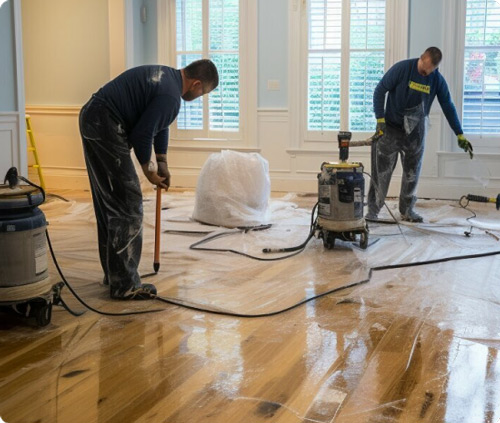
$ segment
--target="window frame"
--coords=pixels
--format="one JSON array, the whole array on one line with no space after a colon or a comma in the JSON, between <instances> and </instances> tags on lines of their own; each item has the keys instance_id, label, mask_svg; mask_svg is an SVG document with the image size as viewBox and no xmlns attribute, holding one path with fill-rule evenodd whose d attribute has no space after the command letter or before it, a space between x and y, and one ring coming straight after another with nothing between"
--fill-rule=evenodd
<instances>
[{"instance_id":1,"label":"window frame","mask_svg":"<svg viewBox=\"0 0 500 423\"><path fill-rule=\"evenodd\" d=\"M289 84L290 102L290 115L292 142L293 148L306 149L323 149L325 144L336 140L338 131L311 131L307 130L308 84L308 0L292 0L289 19L289 28L299 28L298 32L291 30L289 34L290 50L289 66L290 72ZM408 38L409 0L386 0L385 61L384 72L396 62L408 58ZM341 60L341 98L349 99L349 61ZM350 53L350 25L342 29L342 42L341 59ZM341 104L341 130L347 130L348 118L347 107ZM350 19L350 0L342 0L342 12L343 20ZM352 135L361 138L367 138L373 134L369 132L355 131Z\"/></svg>"},{"instance_id":2,"label":"window frame","mask_svg":"<svg viewBox=\"0 0 500 423\"><path fill-rule=\"evenodd\" d=\"M444 42L443 62L440 69L448 84L457 112L460 121L462 124L463 112L464 68L465 52L466 0L444 0L443 7L443 11L449 11L443 14L443 28L449 28L450 30L444 32L443 36ZM475 153L500 153L500 135L490 134L469 134L465 133L466 138L473 144ZM458 146L456 140L456 136L450 128L444 116L442 116L443 121L442 128L443 150L451 152L463 152Z\"/></svg>"},{"instance_id":3,"label":"window frame","mask_svg":"<svg viewBox=\"0 0 500 423\"><path fill-rule=\"evenodd\" d=\"M219 145L223 148L228 148L229 145L238 147L255 145L257 114L257 9L255 0L239 0L240 23L239 38L239 77L240 81L239 88L239 131L232 131L210 130L209 126L208 95L202 97L205 130L185 130L177 128L177 120L170 126L170 145L199 147ZM176 0L158 0L158 58L160 63L165 63L169 66L177 68L176 39ZM208 24L209 14L206 5L208 0L203 0L203 28L204 38L208 38Z\"/></svg>"}]
</instances>

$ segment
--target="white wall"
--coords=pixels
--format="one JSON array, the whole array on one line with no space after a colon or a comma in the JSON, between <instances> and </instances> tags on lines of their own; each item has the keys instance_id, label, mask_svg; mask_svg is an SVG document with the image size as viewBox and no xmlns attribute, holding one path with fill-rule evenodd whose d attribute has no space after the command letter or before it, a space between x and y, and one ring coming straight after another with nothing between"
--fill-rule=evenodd
<instances>
[{"instance_id":1,"label":"white wall","mask_svg":"<svg viewBox=\"0 0 500 423\"><path fill-rule=\"evenodd\" d=\"M24 48L26 110L30 114L37 147L45 178L48 187L88 187L87 178L78 127L78 115L80 108L110 77L110 57L109 30L110 24L108 2L103 0L21 0ZM37 179L31 171L31 176Z\"/></svg>"},{"instance_id":2,"label":"white wall","mask_svg":"<svg viewBox=\"0 0 500 423\"><path fill-rule=\"evenodd\" d=\"M138 66L144 64L157 64L157 4L156 0L133 0L131 5L132 9L132 17L133 27L131 33L133 41L133 65Z\"/></svg>"},{"instance_id":3,"label":"white wall","mask_svg":"<svg viewBox=\"0 0 500 423\"><path fill-rule=\"evenodd\" d=\"M27 170L26 153L26 138L24 130L24 104L22 56L22 45L19 0L8 0L1 5L0 10L0 128L0 177L2 182L5 174L10 167L15 166L21 173L26 174Z\"/></svg>"},{"instance_id":4,"label":"white wall","mask_svg":"<svg viewBox=\"0 0 500 423\"><path fill-rule=\"evenodd\" d=\"M87 101L91 94L109 79L109 59L108 6L105 0L21 0L22 5L26 101L27 105L82 105Z\"/></svg>"},{"instance_id":5,"label":"white wall","mask_svg":"<svg viewBox=\"0 0 500 423\"><path fill-rule=\"evenodd\" d=\"M259 89L258 104L260 108L288 108L288 71L287 67L288 59L288 0L259 0L258 17L258 79ZM268 81L278 81L279 85L279 89L268 89Z\"/></svg>"},{"instance_id":6,"label":"white wall","mask_svg":"<svg viewBox=\"0 0 500 423\"><path fill-rule=\"evenodd\" d=\"M0 61L0 112L17 110L16 97L16 69L15 64L16 60L15 49L13 15L13 5L11 1L6 1L0 8L0 57L2 58Z\"/></svg>"}]
</instances>

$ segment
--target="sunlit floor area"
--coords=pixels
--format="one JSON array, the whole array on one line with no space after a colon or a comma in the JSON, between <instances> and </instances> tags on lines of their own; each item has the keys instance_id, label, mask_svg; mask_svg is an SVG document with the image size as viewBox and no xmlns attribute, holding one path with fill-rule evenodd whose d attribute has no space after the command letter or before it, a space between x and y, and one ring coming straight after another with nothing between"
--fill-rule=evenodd
<instances>
[{"instance_id":1,"label":"sunlit floor area","mask_svg":"<svg viewBox=\"0 0 500 423\"><path fill-rule=\"evenodd\" d=\"M42 206L57 260L70 284L89 306L107 313L125 313L148 310L153 313L118 316L96 314L92 310L77 318L60 306L54 306L50 324L38 328L32 321L4 312L0 313L0 416L6 423L99 422L205 423L312 422L316 423L397 422L498 423L500 419L500 257L500 214L493 204L470 203L467 210L456 202L421 200L416 206L425 223L400 225L369 224L369 246L365 251L356 243L337 241L333 249L326 249L321 240L313 237L302 252L282 260L273 260L288 253L263 254L261 249L299 246L308 237L315 196L273 194L270 206L270 228L254 232L206 226L192 221L194 192L170 192L163 194L160 270L148 279L167 302L158 300L127 302L111 300L99 265L95 220L89 193L71 191L57 192L70 201L51 198ZM155 193L145 194L144 245L140 269L142 275L153 271ZM61 297L74 312L85 310L65 286ZM61 280L50 257L50 281ZM189 248L204 238L203 250ZM396 215L397 203L389 200L388 207ZM234 252L206 250L231 250L266 260L258 260Z\"/></svg>"}]
</instances>

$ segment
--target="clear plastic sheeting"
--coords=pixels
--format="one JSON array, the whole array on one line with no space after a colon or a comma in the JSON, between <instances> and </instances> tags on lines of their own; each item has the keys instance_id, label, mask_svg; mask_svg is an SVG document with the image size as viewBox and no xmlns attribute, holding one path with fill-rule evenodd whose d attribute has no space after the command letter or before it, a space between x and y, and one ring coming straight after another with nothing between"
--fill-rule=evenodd
<instances>
[{"instance_id":1,"label":"clear plastic sheeting","mask_svg":"<svg viewBox=\"0 0 500 423\"><path fill-rule=\"evenodd\" d=\"M239 313L277 312L300 301L339 288L337 292L271 317L253 319L229 318L165 304L164 312L127 318L102 317L90 312L78 319L56 307L51 326L37 330L4 320L0 356L0 408L5 421L74 421L75 404L86 404L79 415L81 421L122 421L231 422L404 423L497 423L500 419L500 255L373 271L370 281L345 289L346 284L368 279L368 267L499 251L499 213L493 204L472 203L468 206L478 217L466 220L473 213L459 207L457 201L417 201L416 209L426 223L401 226L370 224L370 246L364 252L351 243L338 241L333 250L326 250L320 240L313 238L303 253L279 262L260 262L229 253L189 250L191 244L216 231L232 233L205 245L256 252L261 245L292 246L306 239L315 197L288 196L271 200L270 230L245 233L191 221L195 194L166 192L162 197L161 272L149 279L156 284L160 295L191 305ZM49 201L41 206L50 224L48 228L60 264L76 291L95 308L113 312L163 308L157 301L134 302L110 301L107 288L97 283L102 276L96 249L95 217L87 195L82 202ZM152 271L155 205L153 195L145 199L144 242L140 274ZM75 311L82 308L64 288L63 298ZM51 276L58 280L54 266L50 266ZM398 205L392 200L388 205L393 211Z\"/></svg>"},{"instance_id":2,"label":"clear plastic sheeting","mask_svg":"<svg viewBox=\"0 0 500 423\"><path fill-rule=\"evenodd\" d=\"M366 250L353 250L359 260L368 267L374 267L439 259L452 256L469 255L483 251L500 249L500 216L493 205L488 206L471 203L468 210L453 202L433 200L419 200L416 210L424 217L424 223L416 224L401 222L399 226L383 224L369 224L371 246ZM482 210L475 218L472 209ZM389 209L395 209L395 203L389 201ZM398 218L398 214L393 210L394 215Z\"/></svg>"},{"instance_id":3,"label":"clear plastic sheeting","mask_svg":"<svg viewBox=\"0 0 500 423\"><path fill-rule=\"evenodd\" d=\"M313 237L303 252L286 260L270 261L259 261L228 252L191 250L190 246L204 239L203 248L233 250L264 259L284 257L287 253L263 254L262 248L284 248L300 245L308 236L315 197L301 198L290 194L281 198L271 198L269 205L269 221L272 225L269 229L257 231L244 231L203 224L192 220L195 197L193 192L179 193L166 192L162 197L161 271L150 281L157 285L159 294L191 305L232 312L254 314L275 312L329 291L338 290L337 296L343 298L350 293L342 288L367 280L371 268L396 264L404 264L500 250L500 215L493 204L471 203L469 211L450 201L419 200L416 209L425 219L424 224L386 225L369 223L369 248L362 250L354 243L337 241L333 250L324 249L322 240ZM77 269L74 264L64 271L70 275L83 269L89 282L100 282L102 278L95 249L95 222L91 204L55 202L49 202L42 207L50 224L49 229L60 260L79 257ZM382 280L387 271L374 272L371 282L357 286L353 301L379 308L385 308L387 295L404 295L393 302L400 305L416 300L415 296L407 298L400 290L403 282L418 286L425 274L440 267L472 266L478 260L459 260L447 263L390 270L391 285L400 287L391 290L381 289ZM145 214L144 225L145 238L140 269L141 274L149 273L152 267L155 200L149 196L144 203ZM398 207L394 200L387 203L391 211ZM433 285L437 298L440 294L440 285ZM491 274L485 269L484 278L491 278ZM477 213L477 217L466 220L473 215L471 209ZM307 209L296 204L311 204ZM427 295L429 291L423 290L418 295ZM401 313L409 313L412 308L408 307ZM453 280L446 289L453 289Z\"/></svg>"},{"instance_id":4,"label":"clear plastic sheeting","mask_svg":"<svg viewBox=\"0 0 500 423\"><path fill-rule=\"evenodd\" d=\"M270 194L270 183L268 163L259 153L244 153L228 150L224 150L219 153L215 153L209 156L199 175L196 191L196 199L193 218L198 221L209 224L231 228L247 226L255 226L267 223L268 216L267 211Z\"/></svg>"}]
</instances>

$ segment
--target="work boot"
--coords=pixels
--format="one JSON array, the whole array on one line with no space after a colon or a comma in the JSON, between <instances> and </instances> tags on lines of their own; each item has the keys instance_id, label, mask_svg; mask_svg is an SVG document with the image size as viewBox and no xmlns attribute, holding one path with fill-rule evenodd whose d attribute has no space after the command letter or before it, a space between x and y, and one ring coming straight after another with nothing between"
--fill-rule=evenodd
<instances>
[{"instance_id":1,"label":"work boot","mask_svg":"<svg viewBox=\"0 0 500 423\"><path fill-rule=\"evenodd\" d=\"M409 211L403 214L402 212L401 216L401 220L413 223L419 223L423 222L423 218L419 214L412 210L409 210Z\"/></svg>"},{"instance_id":2,"label":"work boot","mask_svg":"<svg viewBox=\"0 0 500 423\"><path fill-rule=\"evenodd\" d=\"M144 300L153 299L157 295L157 291L156 287L152 284L143 284L138 288L134 289L132 288L123 294L121 294L118 292L115 293L111 292L111 298L121 300Z\"/></svg>"}]
</instances>

